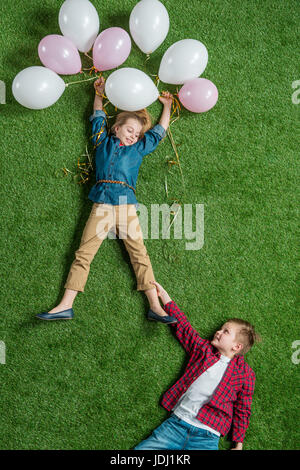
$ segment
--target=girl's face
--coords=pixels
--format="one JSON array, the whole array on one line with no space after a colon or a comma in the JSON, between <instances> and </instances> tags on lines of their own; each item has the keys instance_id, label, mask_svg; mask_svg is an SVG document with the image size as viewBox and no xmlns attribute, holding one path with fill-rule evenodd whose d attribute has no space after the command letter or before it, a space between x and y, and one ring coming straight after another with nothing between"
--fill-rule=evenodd
<instances>
[{"instance_id":1,"label":"girl's face","mask_svg":"<svg viewBox=\"0 0 300 470\"><path fill-rule=\"evenodd\" d=\"M134 144L138 141L140 134L142 130L142 126L137 120L133 118L128 118L130 119L127 119L126 123L121 126L116 126L115 129L115 134L125 146L129 146Z\"/></svg>"}]
</instances>

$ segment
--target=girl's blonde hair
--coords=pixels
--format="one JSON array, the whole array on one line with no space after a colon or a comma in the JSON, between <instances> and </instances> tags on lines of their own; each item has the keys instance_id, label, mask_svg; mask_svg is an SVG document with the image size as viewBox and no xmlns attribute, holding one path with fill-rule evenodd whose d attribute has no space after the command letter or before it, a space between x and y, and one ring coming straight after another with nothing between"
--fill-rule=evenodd
<instances>
[{"instance_id":1,"label":"girl's blonde hair","mask_svg":"<svg viewBox=\"0 0 300 470\"><path fill-rule=\"evenodd\" d=\"M135 111L124 111L119 113L114 124L111 128L111 133L115 133L115 127L124 125L127 121L129 119L134 119L138 121L142 126L142 129L139 138L139 140L143 138L145 132L147 132L152 126L152 120L151 116L147 110L145 109L141 109L143 110Z\"/></svg>"},{"instance_id":2,"label":"girl's blonde hair","mask_svg":"<svg viewBox=\"0 0 300 470\"><path fill-rule=\"evenodd\" d=\"M237 340L243 344L243 349L237 354L242 355L247 353L256 342L261 342L261 338L259 334L255 331L255 327L250 323L244 320L236 318L232 318L226 321L229 322L234 323L240 327L237 336Z\"/></svg>"}]
</instances>

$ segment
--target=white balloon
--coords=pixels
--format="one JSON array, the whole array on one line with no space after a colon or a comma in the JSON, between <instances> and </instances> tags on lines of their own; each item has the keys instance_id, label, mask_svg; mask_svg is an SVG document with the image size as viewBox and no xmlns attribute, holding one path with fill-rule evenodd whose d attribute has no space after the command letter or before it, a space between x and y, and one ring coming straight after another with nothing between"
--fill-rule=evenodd
<instances>
[{"instance_id":1,"label":"white balloon","mask_svg":"<svg viewBox=\"0 0 300 470\"><path fill-rule=\"evenodd\" d=\"M31 66L18 73L14 79L12 85L12 92L14 97L20 104L30 109L43 109L48 107L55 103L60 97L64 91L66 86L62 78L53 71L45 67L39 66Z\"/></svg>"},{"instance_id":2,"label":"white balloon","mask_svg":"<svg viewBox=\"0 0 300 470\"><path fill-rule=\"evenodd\" d=\"M204 44L197 40L191 39L185 39L177 42L170 46L163 56L161 62L158 75L160 80L165 83L174 84L182 84L189 80L199 77L205 69L208 61L208 53Z\"/></svg>"},{"instance_id":3,"label":"white balloon","mask_svg":"<svg viewBox=\"0 0 300 470\"><path fill-rule=\"evenodd\" d=\"M92 47L98 34L100 25L99 17L97 11L92 3L88 0L66 0L62 5L59 12L59 26L63 35L71 39L79 51L84 52L88 52Z\"/></svg>"},{"instance_id":4,"label":"white balloon","mask_svg":"<svg viewBox=\"0 0 300 470\"><path fill-rule=\"evenodd\" d=\"M135 42L142 51L147 54L151 53L158 48L167 36L169 28L169 16L166 8L159 0L141 0L133 9L130 16L129 25L131 34Z\"/></svg>"},{"instance_id":5,"label":"white balloon","mask_svg":"<svg viewBox=\"0 0 300 470\"><path fill-rule=\"evenodd\" d=\"M131 111L136 111L145 108L158 99L159 93L156 87L150 77L140 70L133 68L122 68L113 72L107 79L105 87L106 96L113 105L122 110Z\"/></svg>"}]
</instances>

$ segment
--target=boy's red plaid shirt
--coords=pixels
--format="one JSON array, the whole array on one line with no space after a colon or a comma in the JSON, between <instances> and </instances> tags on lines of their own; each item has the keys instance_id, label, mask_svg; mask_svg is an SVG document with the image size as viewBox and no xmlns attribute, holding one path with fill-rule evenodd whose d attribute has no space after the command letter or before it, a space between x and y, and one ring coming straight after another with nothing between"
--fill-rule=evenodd
<instances>
[{"instance_id":1,"label":"boy's red plaid shirt","mask_svg":"<svg viewBox=\"0 0 300 470\"><path fill-rule=\"evenodd\" d=\"M223 436L227 434L232 426L232 441L237 442L243 442L249 423L251 411L252 396L254 391L255 375L253 371L241 355L236 355L230 362L225 373L214 394L211 400L200 409L196 417L204 424L209 426L218 431ZM207 369L218 361L220 357L219 351L207 340L200 337L198 333L191 325L184 314L178 307L175 302L171 301L164 306L164 310L170 315L174 316L179 321L173 325L176 335L182 345L190 357L184 375L164 394L161 405L169 411L172 410L180 398L186 391L191 384Z\"/></svg>"}]
</instances>

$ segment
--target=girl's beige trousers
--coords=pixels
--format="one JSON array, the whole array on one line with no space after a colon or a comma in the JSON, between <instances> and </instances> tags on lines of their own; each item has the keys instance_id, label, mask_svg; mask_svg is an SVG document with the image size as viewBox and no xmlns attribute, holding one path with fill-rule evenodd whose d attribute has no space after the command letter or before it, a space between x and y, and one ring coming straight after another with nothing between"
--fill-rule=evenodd
<instances>
[{"instance_id":1,"label":"girl's beige trousers","mask_svg":"<svg viewBox=\"0 0 300 470\"><path fill-rule=\"evenodd\" d=\"M83 292L89 273L90 265L100 246L111 230L121 239L123 239L126 248L129 254L130 258L137 280L137 290L144 290L155 288L150 282L155 280L150 260L144 243L141 229L136 211L135 205L131 204L127 205L114 205L99 203L94 203L90 215L83 232L79 248L75 253L75 258L71 266L67 280L64 287L70 289Z\"/></svg>"}]
</instances>

